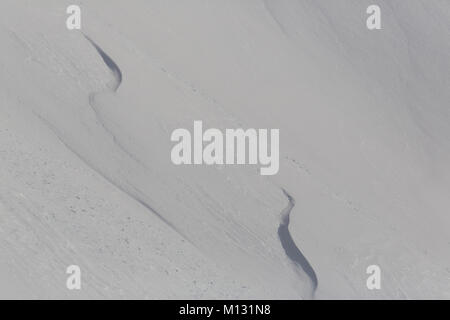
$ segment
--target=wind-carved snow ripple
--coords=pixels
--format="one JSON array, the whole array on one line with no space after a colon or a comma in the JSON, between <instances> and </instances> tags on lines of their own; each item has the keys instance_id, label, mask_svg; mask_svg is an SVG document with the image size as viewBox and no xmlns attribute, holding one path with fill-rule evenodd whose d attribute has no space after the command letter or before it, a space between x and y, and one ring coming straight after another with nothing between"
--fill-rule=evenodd
<instances>
[{"instance_id":1,"label":"wind-carved snow ripple","mask_svg":"<svg viewBox=\"0 0 450 320\"><path fill-rule=\"evenodd\" d=\"M122 73L119 67L109 55L98 45L90 38L87 35L83 34L86 39L90 42L99 54L105 63L112 73L114 78L111 82L107 84L111 92L112 93L116 93L122 82ZM110 135L116 145L125 153L131 158L135 161L142 165L144 164L136 157L125 148L118 140L115 135L108 127L103 120L96 104L96 97L101 94L105 94L105 92L102 91L98 92L91 92L89 95L89 104L94 112L97 120L101 125L106 132Z\"/></svg>"},{"instance_id":2,"label":"wind-carved snow ripple","mask_svg":"<svg viewBox=\"0 0 450 320\"><path fill-rule=\"evenodd\" d=\"M182 237L195 246L191 240L180 230L164 217L145 200L145 196L142 191L137 188L136 186L128 184L128 187L124 187L113 178L97 170L95 170L107 180L114 185L120 190L154 214L168 226ZM116 93L120 86L123 78L121 70L111 57L98 45L89 37L87 35L83 34L85 38L89 41L99 54L104 62L113 74L114 80L107 84L107 85L111 92L109 93ZM96 97L107 92L104 91L97 92L93 92L89 94L89 103L95 115L98 122L102 127L111 137L117 147L131 159L138 163L140 165L145 168L145 165L134 155L127 150L118 140L113 132L107 126L101 116L96 105ZM82 159L87 163L90 163L86 159ZM81 156L77 153L79 157Z\"/></svg>"},{"instance_id":3,"label":"wind-carved snow ripple","mask_svg":"<svg viewBox=\"0 0 450 320\"><path fill-rule=\"evenodd\" d=\"M318 285L318 281L315 272L309 262L296 245L289 232L289 223L291 210L295 205L295 201L283 188L283 192L287 197L289 202L287 207L283 210L280 224L278 230L280 241L288 257L295 265L300 267L307 275L310 279L312 288L311 293L311 297L313 298ZM111 57L107 54L91 39L88 36L84 35L87 40L92 44L114 76L114 80L107 84L112 93L116 93L122 82L122 72L118 66ZM186 235L185 235L147 203L143 199L145 198L140 190L134 189L134 185L130 187L134 190L127 190L118 184L112 179L102 174L106 179L157 216L170 227L179 234L193 244ZM89 96L89 103L96 116L97 120L104 129L112 138L115 144L125 153L131 158L142 165L142 163L123 146L119 143L114 134L107 126L104 122L96 106L95 97L106 92L92 92Z\"/></svg>"},{"instance_id":4,"label":"wind-carved snow ripple","mask_svg":"<svg viewBox=\"0 0 450 320\"><path fill-rule=\"evenodd\" d=\"M278 236L287 256L294 264L302 269L306 273L309 278L311 282L312 290L311 294L311 298L314 298L315 292L317 288L318 284L318 280L316 274L314 270L306 258L296 245L289 231L290 214L295 205L295 200L289 193L282 189L283 193L287 198L289 202L287 207L282 211L281 216L281 221L278 230Z\"/></svg>"},{"instance_id":5,"label":"wind-carved snow ripple","mask_svg":"<svg viewBox=\"0 0 450 320\"><path fill-rule=\"evenodd\" d=\"M86 35L83 36L94 46L94 47L100 55L105 63L112 72L114 76L114 81L111 87L112 91L116 92L122 82L122 73L120 69L117 64L113 61L113 59L106 54L95 42Z\"/></svg>"}]
</instances>

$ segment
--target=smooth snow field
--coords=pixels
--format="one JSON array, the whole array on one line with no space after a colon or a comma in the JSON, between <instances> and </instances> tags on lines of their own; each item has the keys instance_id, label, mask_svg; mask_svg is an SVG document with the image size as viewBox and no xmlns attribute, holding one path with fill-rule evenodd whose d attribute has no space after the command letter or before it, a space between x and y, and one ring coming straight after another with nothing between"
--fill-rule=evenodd
<instances>
[{"instance_id":1,"label":"smooth snow field","mask_svg":"<svg viewBox=\"0 0 450 320\"><path fill-rule=\"evenodd\" d=\"M0 0L0 299L450 299L450 0L91 0ZM175 165L171 158L174 130L184 128L193 133L194 121L202 121L203 129L279 129L279 167L275 174L263 175L260 163ZM81 7L81 29L68 30L66 23L70 4ZM381 29L369 30L367 7L375 4L381 8ZM68 266L79 266L79 288L73 288Z\"/></svg>"}]
</instances>

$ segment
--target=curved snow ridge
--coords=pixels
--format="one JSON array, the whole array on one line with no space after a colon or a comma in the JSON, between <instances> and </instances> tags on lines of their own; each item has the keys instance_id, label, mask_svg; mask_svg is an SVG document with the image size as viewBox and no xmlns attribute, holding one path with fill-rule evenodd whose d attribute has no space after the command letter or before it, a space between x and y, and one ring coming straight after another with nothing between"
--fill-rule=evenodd
<instances>
[{"instance_id":1,"label":"curved snow ridge","mask_svg":"<svg viewBox=\"0 0 450 320\"><path fill-rule=\"evenodd\" d=\"M195 245L188 236L169 221L153 207L144 200L145 198L144 194L133 185L124 186L113 178L104 173L91 163L87 158L82 156L72 148L62 141L59 135L53 130L64 144L77 155L81 159L97 172L104 178L115 186L120 190L154 214L162 221L183 238L193 245ZM106 125L97 109L95 98L99 95L106 92L101 91L97 92L91 92L89 95L89 103L99 123L102 127L111 137L115 145L127 156L143 167L148 168L139 159L125 148L118 140L113 132ZM83 36L92 44L114 76L113 82L108 85L113 93L116 93L122 82L122 73L119 67L111 57L95 42L88 36L83 33Z\"/></svg>"},{"instance_id":2,"label":"curved snow ridge","mask_svg":"<svg viewBox=\"0 0 450 320\"><path fill-rule=\"evenodd\" d=\"M114 82L111 89L115 92L116 92L122 82L122 73L119 67L118 66L111 57L102 50L100 46L95 43L92 39L83 33L84 37L92 44L102 58L105 63L109 69L110 69L114 76Z\"/></svg>"},{"instance_id":3,"label":"curved snow ridge","mask_svg":"<svg viewBox=\"0 0 450 320\"><path fill-rule=\"evenodd\" d=\"M109 86L113 93L116 93L122 82L122 73L119 67L109 55L87 35L83 33L83 36L92 44L114 76L114 80L110 84L106 84ZM131 158L145 168L145 165L136 157L131 153L120 143L115 135L107 126L101 116L96 105L95 98L104 92L91 92L89 95L89 104L94 112L98 122L100 123L103 128L112 138L115 144L125 153Z\"/></svg>"},{"instance_id":4,"label":"curved snow ridge","mask_svg":"<svg viewBox=\"0 0 450 320\"><path fill-rule=\"evenodd\" d=\"M282 189L283 193L287 197L289 202L287 207L282 211L281 216L281 221L278 230L278 236L287 256L296 266L300 266L310 279L312 287L311 297L313 298L318 285L318 280L315 272L311 265L303 254L296 245L289 231L290 214L292 209L295 205L295 200L286 190Z\"/></svg>"}]
</instances>

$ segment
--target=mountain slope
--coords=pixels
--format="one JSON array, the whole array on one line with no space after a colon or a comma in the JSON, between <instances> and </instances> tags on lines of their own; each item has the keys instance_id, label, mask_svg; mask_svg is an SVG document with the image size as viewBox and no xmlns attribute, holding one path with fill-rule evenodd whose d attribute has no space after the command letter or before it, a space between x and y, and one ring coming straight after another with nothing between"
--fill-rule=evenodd
<instances>
[{"instance_id":1,"label":"mountain slope","mask_svg":"<svg viewBox=\"0 0 450 320\"><path fill-rule=\"evenodd\" d=\"M294 199L287 230L296 247L307 260L318 281L315 298L450 298L449 173L449 53L450 7L446 1L377 1L382 8L383 30L370 32L365 26L365 10L371 1L166 1L94 1L82 4L82 32L65 29L65 2L47 0L36 3L7 0L1 3L0 36L6 49L0 61L1 136L0 233L0 297L81 298L311 298L315 279L291 260L278 234L284 211ZM280 173L272 177L260 176L256 166L174 166L170 160L170 133L177 128L192 129L194 120L202 120L205 128L280 128ZM65 288L67 265L79 264L83 271L83 289L76 293ZM382 291L371 291L366 289L366 268L373 263L382 268Z\"/></svg>"}]
</instances>

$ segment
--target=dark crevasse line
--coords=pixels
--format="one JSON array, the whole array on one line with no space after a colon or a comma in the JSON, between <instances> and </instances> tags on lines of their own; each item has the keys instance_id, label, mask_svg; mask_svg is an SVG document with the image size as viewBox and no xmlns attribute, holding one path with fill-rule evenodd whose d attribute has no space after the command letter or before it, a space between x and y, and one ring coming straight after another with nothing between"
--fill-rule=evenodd
<instances>
[{"instance_id":1,"label":"dark crevasse line","mask_svg":"<svg viewBox=\"0 0 450 320\"><path fill-rule=\"evenodd\" d=\"M287 207L282 211L281 216L281 221L278 230L278 236L287 256L295 265L300 267L307 275L311 281L312 289L311 297L313 298L318 285L318 280L315 272L311 265L303 254L296 245L289 231L290 214L292 209L295 205L295 200L289 193L282 189L283 192L288 199L289 202Z\"/></svg>"}]
</instances>

